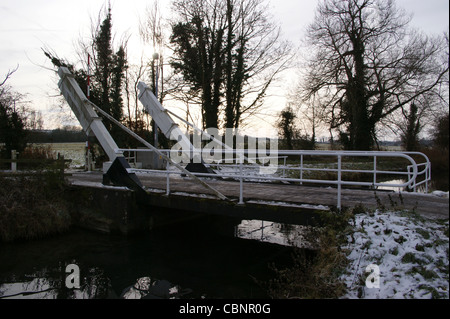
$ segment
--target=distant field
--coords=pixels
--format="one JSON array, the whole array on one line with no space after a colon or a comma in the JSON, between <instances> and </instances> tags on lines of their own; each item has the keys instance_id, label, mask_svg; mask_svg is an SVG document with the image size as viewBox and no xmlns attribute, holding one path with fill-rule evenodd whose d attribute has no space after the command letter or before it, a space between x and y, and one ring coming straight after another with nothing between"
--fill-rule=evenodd
<instances>
[{"instance_id":1,"label":"distant field","mask_svg":"<svg viewBox=\"0 0 450 319\"><path fill-rule=\"evenodd\" d=\"M85 143L45 143L41 144L32 144L38 146L50 146L55 155L59 154L63 155L67 159L73 160L69 166L73 168L83 166L85 165Z\"/></svg>"},{"instance_id":2,"label":"distant field","mask_svg":"<svg viewBox=\"0 0 450 319\"><path fill-rule=\"evenodd\" d=\"M403 147L399 145L398 146L394 145L381 145L380 147L380 151L387 151L400 152L404 151ZM331 150L331 144L325 143L317 143L316 146L316 150L320 150L322 151L327 150Z\"/></svg>"},{"instance_id":3,"label":"distant field","mask_svg":"<svg viewBox=\"0 0 450 319\"><path fill-rule=\"evenodd\" d=\"M85 165L85 143L74 142L76 143L43 143L39 144L37 143L32 145L39 146L50 146L52 150L55 153L55 157L59 153L67 159L72 159L71 167L73 168L83 166ZM392 151L402 151L401 146L384 146L381 150ZM330 150L330 144L326 144L318 143L316 150Z\"/></svg>"}]
</instances>

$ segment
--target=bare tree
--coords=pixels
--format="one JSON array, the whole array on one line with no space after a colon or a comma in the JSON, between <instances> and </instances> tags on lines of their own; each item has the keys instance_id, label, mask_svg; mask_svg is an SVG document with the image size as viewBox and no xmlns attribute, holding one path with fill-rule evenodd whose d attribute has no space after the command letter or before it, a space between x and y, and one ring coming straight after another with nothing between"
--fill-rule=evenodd
<instances>
[{"instance_id":1,"label":"bare tree","mask_svg":"<svg viewBox=\"0 0 450 319\"><path fill-rule=\"evenodd\" d=\"M140 21L139 32L144 42L150 44L152 47L153 52L151 52L152 57L149 62L150 66L149 71L150 73L151 87L154 93L158 95L158 98L162 103L164 95L164 49L166 46L166 37L164 33L164 28L161 7L159 1L154 1L152 6L147 7L146 12L146 18Z\"/></svg>"},{"instance_id":2,"label":"bare tree","mask_svg":"<svg viewBox=\"0 0 450 319\"><path fill-rule=\"evenodd\" d=\"M8 70L7 74L6 74L4 79L0 84L0 88L2 88L6 83L11 76L18 70L19 66L17 65L15 69L9 70Z\"/></svg>"},{"instance_id":3,"label":"bare tree","mask_svg":"<svg viewBox=\"0 0 450 319\"><path fill-rule=\"evenodd\" d=\"M145 81L148 70L148 65L145 63L142 57L138 65L130 65L125 72L125 90L126 118L126 125L140 136L143 136L144 131L150 131L150 123L148 123L148 115L142 108L139 101L139 94L138 85L140 81Z\"/></svg>"},{"instance_id":4,"label":"bare tree","mask_svg":"<svg viewBox=\"0 0 450 319\"><path fill-rule=\"evenodd\" d=\"M292 51L289 43L282 40L280 28L273 23L268 13L268 7L263 0L196 0L192 1L178 0L174 2L174 10L178 15L177 20L172 23L172 32L171 43L175 52L171 63L176 73L180 74L183 81L190 84L192 95L196 96L201 105L204 127L218 127L221 120L225 128L238 128L245 118L254 114L261 106L270 86L279 74L288 67Z\"/></svg>"},{"instance_id":5,"label":"bare tree","mask_svg":"<svg viewBox=\"0 0 450 319\"><path fill-rule=\"evenodd\" d=\"M348 149L371 149L377 140L376 127L383 119L409 108L411 104L425 94L436 94L439 87L448 71L448 64L445 65L438 59L444 47L442 39L438 37L428 37L407 27L410 20L403 10L397 8L393 0L324 0L319 3L315 20L309 27L307 38L308 48L314 52L308 63L302 90L304 99L308 100L316 96L326 99L322 105L326 121L332 130L338 130L342 141Z\"/></svg>"}]
</instances>

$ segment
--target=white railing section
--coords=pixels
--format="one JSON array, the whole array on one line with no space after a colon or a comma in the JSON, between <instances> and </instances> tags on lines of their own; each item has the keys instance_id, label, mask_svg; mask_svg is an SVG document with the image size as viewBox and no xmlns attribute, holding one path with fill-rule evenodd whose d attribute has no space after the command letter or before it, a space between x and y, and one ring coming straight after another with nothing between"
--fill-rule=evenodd
<instances>
[{"instance_id":1,"label":"white railing section","mask_svg":"<svg viewBox=\"0 0 450 319\"><path fill-rule=\"evenodd\" d=\"M382 187L396 188L400 190L409 189L414 192L418 192L419 186L423 185L428 193L428 185L431 179L431 163L426 155L416 152L374 152L352 151L304 151L296 150L290 151L278 150L275 158L283 165L276 165L276 174L260 174L260 168L267 168L266 163L274 159L274 155L255 158L245 157L242 151L221 150L223 155L233 153L232 161L228 158L205 164L213 169L218 174L194 173L197 177L210 178L218 177L232 179L239 181L239 204L244 204L243 188L246 181L259 182L287 182L302 185L309 184L334 186L337 190L337 208L342 209L341 196L342 188L346 186L357 186L375 189ZM131 172L140 173L161 174L166 175L166 194L170 195L170 176L185 174L181 171L174 169L168 162L165 170L139 169L130 169ZM381 158L405 161L403 170L381 170L379 164ZM367 159L359 164L371 167L366 169L348 167L354 164L356 158ZM154 152L149 149L119 149L119 151L135 153L140 152ZM362 174L366 177L364 181L348 179L355 174ZM383 178L397 176L398 183L382 182ZM168 156L175 151L167 150L158 150ZM257 152L246 150L244 154L258 154ZM293 162L294 158L298 158L298 163ZM413 158L420 158L420 163ZM307 160L314 164L306 164ZM320 174L326 175L320 179ZM136 159L136 154L131 158ZM312 159L316 158L316 163Z\"/></svg>"}]
</instances>

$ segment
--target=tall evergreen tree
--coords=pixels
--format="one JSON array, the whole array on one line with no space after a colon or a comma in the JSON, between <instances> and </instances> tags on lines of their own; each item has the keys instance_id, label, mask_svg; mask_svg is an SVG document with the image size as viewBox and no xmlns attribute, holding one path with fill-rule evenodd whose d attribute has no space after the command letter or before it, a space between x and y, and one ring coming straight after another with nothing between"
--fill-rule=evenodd
<instances>
[{"instance_id":1,"label":"tall evergreen tree","mask_svg":"<svg viewBox=\"0 0 450 319\"><path fill-rule=\"evenodd\" d=\"M112 18L110 9L109 9L106 17L101 24L100 29L94 40L94 45L96 57L95 79L98 83L98 89L100 93L100 97L101 101L99 106L107 113L111 113L110 90L110 81L113 65L112 35Z\"/></svg>"},{"instance_id":2,"label":"tall evergreen tree","mask_svg":"<svg viewBox=\"0 0 450 319\"><path fill-rule=\"evenodd\" d=\"M119 121L124 121L122 89L125 83L125 72L128 66L125 46L121 45L115 53L112 38L112 19L111 8L108 8L105 17L95 30L90 44L83 44L83 50L89 52L91 59L91 67L93 70L90 80L90 100L99 107ZM88 75L85 69L78 69L73 65L58 58L53 54L44 50L45 55L51 60L56 67L65 66L74 74L75 78L83 91L87 96L87 79ZM108 120L104 120L105 126L119 145L126 142L128 139L127 135L119 128Z\"/></svg>"},{"instance_id":3,"label":"tall evergreen tree","mask_svg":"<svg viewBox=\"0 0 450 319\"><path fill-rule=\"evenodd\" d=\"M291 107L287 107L282 111L280 112L279 119L277 124L278 132L279 130L279 135L284 142L287 150L291 150L294 148L293 143L294 139L296 139L299 135L298 129L297 129L295 124L296 116L294 112Z\"/></svg>"},{"instance_id":4,"label":"tall evergreen tree","mask_svg":"<svg viewBox=\"0 0 450 319\"><path fill-rule=\"evenodd\" d=\"M123 120L123 103L122 92L125 76L125 70L127 67L127 61L124 46L120 46L117 52L114 53L112 38L112 17L111 10L109 7L106 16L100 26L99 31L94 38L93 45L95 52L95 67L94 76L92 80L94 90L96 89L99 100L98 105L106 112L110 114L119 121ZM107 128L119 134L114 127L109 121L105 121Z\"/></svg>"},{"instance_id":5,"label":"tall evergreen tree","mask_svg":"<svg viewBox=\"0 0 450 319\"><path fill-rule=\"evenodd\" d=\"M410 106L410 110L407 114L405 110L404 115L406 119L406 126L401 134L401 140L406 151L418 151L420 146L419 143L419 134L422 129L422 124L420 120L420 117L418 113L418 106L413 102Z\"/></svg>"}]
</instances>

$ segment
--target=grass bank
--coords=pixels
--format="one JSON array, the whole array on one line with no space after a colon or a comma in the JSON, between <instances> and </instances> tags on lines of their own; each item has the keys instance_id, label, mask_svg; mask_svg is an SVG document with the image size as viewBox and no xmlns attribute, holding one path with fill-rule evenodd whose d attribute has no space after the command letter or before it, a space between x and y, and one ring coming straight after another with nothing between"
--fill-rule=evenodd
<instances>
[{"instance_id":1,"label":"grass bank","mask_svg":"<svg viewBox=\"0 0 450 319\"><path fill-rule=\"evenodd\" d=\"M358 214L355 219L354 230L345 247L349 252L347 271L341 278L345 283L347 287L345 298L356 299L449 299L449 221L426 219L413 212L397 210L376 210ZM378 279L374 275L374 268L369 265L375 265L378 273ZM376 279L378 285L374 284Z\"/></svg>"},{"instance_id":2,"label":"grass bank","mask_svg":"<svg viewBox=\"0 0 450 319\"><path fill-rule=\"evenodd\" d=\"M433 220L422 217L416 212L402 209L401 205L394 205L387 203L379 203L379 207L375 210L368 209L361 205L340 214L335 212L326 213L327 226L319 229L311 229L307 237L314 251L307 252L300 250L293 255L293 265L284 269L274 269L276 274L274 279L263 284L272 298L277 299L295 298L306 299L449 299L449 220ZM377 285L371 282L377 278Z\"/></svg>"},{"instance_id":3,"label":"grass bank","mask_svg":"<svg viewBox=\"0 0 450 319\"><path fill-rule=\"evenodd\" d=\"M31 176L16 176L12 177L0 176L0 241L9 242L19 240L27 240L39 238L67 231L71 224L70 209L67 198L67 188L57 172L41 172Z\"/></svg>"}]
</instances>

